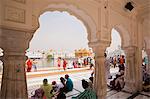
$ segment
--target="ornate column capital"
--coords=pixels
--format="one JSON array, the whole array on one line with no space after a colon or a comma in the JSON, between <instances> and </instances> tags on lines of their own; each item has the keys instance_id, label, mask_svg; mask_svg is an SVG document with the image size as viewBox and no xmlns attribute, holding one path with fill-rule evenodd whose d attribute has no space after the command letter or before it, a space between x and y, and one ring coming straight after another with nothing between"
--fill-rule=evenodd
<instances>
[{"instance_id":1,"label":"ornate column capital","mask_svg":"<svg viewBox=\"0 0 150 99\"><path fill-rule=\"evenodd\" d=\"M33 33L31 33L23 31L18 30L4 29L0 29L1 31L0 37L1 39L1 43L0 47L3 48L3 49L5 53L8 52L7 55L8 53L12 54L16 54L19 55L19 53L24 53L27 48L29 47L29 43L28 43L31 39L33 35Z\"/></svg>"},{"instance_id":2,"label":"ornate column capital","mask_svg":"<svg viewBox=\"0 0 150 99\"><path fill-rule=\"evenodd\" d=\"M96 55L96 57L103 57L104 55L104 53L107 47L109 46L110 42L106 41L99 40L95 42L89 42L89 46L93 49L93 51Z\"/></svg>"}]
</instances>

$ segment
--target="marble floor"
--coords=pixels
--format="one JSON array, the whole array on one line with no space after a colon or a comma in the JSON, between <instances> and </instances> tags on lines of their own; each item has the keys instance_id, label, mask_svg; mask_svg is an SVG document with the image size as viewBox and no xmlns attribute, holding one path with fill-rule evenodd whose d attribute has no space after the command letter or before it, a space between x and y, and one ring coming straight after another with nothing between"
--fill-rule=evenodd
<instances>
[{"instance_id":1,"label":"marble floor","mask_svg":"<svg viewBox=\"0 0 150 99\"><path fill-rule=\"evenodd\" d=\"M141 94L142 92L136 95L125 92L119 91L121 92L117 92L113 90L109 92L107 92L107 98L105 99L150 99L150 94L148 95Z\"/></svg>"},{"instance_id":2,"label":"marble floor","mask_svg":"<svg viewBox=\"0 0 150 99\"><path fill-rule=\"evenodd\" d=\"M73 81L74 85L74 90L66 95L67 97L67 99L71 99L72 96L77 96L75 95L81 94L79 93L84 91L84 89L82 87L81 80L84 79L88 80L88 78L89 78L92 71L93 70L89 70L87 71L79 72L69 73L70 77ZM119 91L112 90L108 88L107 90L107 94L106 99L150 99L150 92L141 92L136 95L126 92L122 91L118 92ZM33 95L34 94L34 90L38 88L39 88L42 83L42 81L44 78L48 78L49 83L55 80L55 81L59 82L59 78L62 77L64 77L65 74L57 74L55 75L43 76L39 77L27 78L28 93L29 97ZM40 72L34 72L30 74L26 74L29 75L34 74L38 74L42 73L43 74L49 72L47 71L42 72L44 71ZM116 70L112 70L111 73L114 74ZM61 70L60 72L62 72Z\"/></svg>"},{"instance_id":3,"label":"marble floor","mask_svg":"<svg viewBox=\"0 0 150 99\"><path fill-rule=\"evenodd\" d=\"M77 96L75 95L81 94L79 93L85 90L82 88L81 81L82 79L86 79L86 80L90 77L90 73L93 71L90 70L88 71L81 72L71 73L69 74L71 79L73 80L74 86L74 90L71 92L67 94L66 93L67 99L71 99L72 96ZM107 94L106 99L150 99L150 93L144 92L142 92L138 94L135 97L133 94L122 91L118 92L119 91L112 90L108 88L107 90ZM43 78L46 78L44 77L38 77L36 78L31 78L27 80L28 84L28 88L29 98L31 95L31 91L32 93L34 89L35 90L38 86L39 88L40 83L41 85L42 83ZM49 81L54 81L52 80L59 81L58 77L59 79L61 76L64 77L64 74L59 75L47 76L46 79L47 77ZM115 73L115 70L113 70L112 73Z\"/></svg>"}]
</instances>

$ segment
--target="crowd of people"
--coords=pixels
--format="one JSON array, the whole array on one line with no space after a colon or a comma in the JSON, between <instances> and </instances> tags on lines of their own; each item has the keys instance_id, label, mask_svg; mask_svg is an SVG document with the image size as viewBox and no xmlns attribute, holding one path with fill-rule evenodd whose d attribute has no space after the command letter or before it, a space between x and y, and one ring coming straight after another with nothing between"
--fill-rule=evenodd
<instances>
[{"instance_id":1,"label":"crowd of people","mask_svg":"<svg viewBox=\"0 0 150 99\"><path fill-rule=\"evenodd\" d=\"M109 84L108 86L113 89L119 91L124 88L125 82L124 76L125 68L125 59L124 55L119 55L116 57L112 57L108 58L106 53L104 53L105 59L104 63L106 70L106 79L108 82L108 79L112 79ZM112 75L110 73L110 67L113 66L114 68L118 67L119 69L119 70L115 76L113 78Z\"/></svg>"},{"instance_id":2,"label":"crowd of people","mask_svg":"<svg viewBox=\"0 0 150 99\"><path fill-rule=\"evenodd\" d=\"M68 62L66 59L59 57L58 56L57 63L57 64L59 71L61 66L62 66L64 70L64 72L67 68L71 69L69 68L80 68L84 66L85 67L86 66L90 66L90 69L93 69L91 68L95 66L95 60L93 58L89 57L83 57L85 58L81 57L80 57L71 61Z\"/></svg>"},{"instance_id":3,"label":"crowd of people","mask_svg":"<svg viewBox=\"0 0 150 99\"><path fill-rule=\"evenodd\" d=\"M61 70L61 66L65 72L66 69L79 68L80 68L88 66L89 66L91 70L95 65L95 60L93 58L89 57L81 57L71 60L70 59L68 60L64 58L58 57L56 62L57 64L58 70ZM28 59L26 62L26 71L29 72L34 71L32 70L37 71L37 61L39 60L33 59Z\"/></svg>"},{"instance_id":4,"label":"crowd of people","mask_svg":"<svg viewBox=\"0 0 150 99\"><path fill-rule=\"evenodd\" d=\"M108 86L111 87L111 88L116 90L119 91L124 88L125 83L125 79L124 75L125 71L125 56L123 55L119 55L116 57L117 56L113 57L107 57L107 56L106 52L104 56L106 57L104 58L106 58L104 63L106 68L106 80L109 81L107 80L112 79L109 84ZM146 60L144 58L142 61L142 73L143 83L143 87L144 91L150 91L150 74L148 72L147 68L148 62L144 61ZM119 69L118 73L113 77L112 76L110 73L110 67L114 67L114 68L118 67Z\"/></svg>"},{"instance_id":5,"label":"crowd of people","mask_svg":"<svg viewBox=\"0 0 150 99\"><path fill-rule=\"evenodd\" d=\"M142 64L142 68L143 82L143 90L147 92L148 91L150 91L150 73L148 73L147 66L148 65L143 58Z\"/></svg>"},{"instance_id":6,"label":"crowd of people","mask_svg":"<svg viewBox=\"0 0 150 99\"><path fill-rule=\"evenodd\" d=\"M30 99L66 99L66 94L69 92L73 91L73 89L74 85L72 80L71 79L67 73L65 76L66 77L60 77L60 83L56 82L57 81L53 81L51 82L53 83L49 84L47 79L45 79L44 78L43 83L40 88L36 89L34 95L30 97L32 98ZM73 97L71 98L74 99L97 99L96 93L93 90L93 77L91 77L90 76L89 81L87 81L83 79L82 82L82 86L84 89L85 90L78 95L79 96Z\"/></svg>"},{"instance_id":7,"label":"crowd of people","mask_svg":"<svg viewBox=\"0 0 150 99\"><path fill-rule=\"evenodd\" d=\"M66 74L65 77L60 77L60 83L56 82L57 81L53 81L51 82L53 83L49 84L47 79L45 79L43 80L43 84L39 89L35 90L35 94L30 98L33 99L66 99L66 94L69 92L73 91L74 86L73 82L69 76L70 75ZM108 58L106 53L103 55L105 56L105 60L104 64L106 68L106 79L111 79L108 86L113 89L119 91L120 91L124 88L125 84L125 80L124 76L125 72L125 57L126 56L122 55L116 57L112 57ZM91 76L87 82L84 78L82 81L82 86L84 90L83 92L82 92L78 95L74 97L71 98L74 99L97 99L97 96L94 90L93 91L93 86L94 70L91 75ZM145 85L150 85L150 76L146 71L146 66L143 61L142 67L143 69L143 80ZM64 59L58 58L58 66L60 69L61 63L60 61L63 60L63 67L64 71L66 69L67 61ZM111 66L115 68L119 68L118 73L112 76L110 73L110 68ZM86 63L88 66L88 61L87 63L83 61L83 65L84 64ZM79 60L78 66L79 65L81 65ZM95 61L93 65L92 63L92 67L95 63Z\"/></svg>"},{"instance_id":8,"label":"crowd of people","mask_svg":"<svg viewBox=\"0 0 150 99\"><path fill-rule=\"evenodd\" d=\"M27 72L31 72L32 68L34 68L34 71L37 71L37 68L35 59L28 59L26 62L26 67L27 71L26 69Z\"/></svg>"}]
</instances>

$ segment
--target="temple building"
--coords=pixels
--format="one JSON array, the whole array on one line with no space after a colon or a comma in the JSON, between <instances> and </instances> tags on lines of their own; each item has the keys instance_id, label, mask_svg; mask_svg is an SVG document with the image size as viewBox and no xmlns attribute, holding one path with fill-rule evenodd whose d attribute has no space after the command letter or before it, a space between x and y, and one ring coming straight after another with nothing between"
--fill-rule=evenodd
<instances>
[{"instance_id":1,"label":"temple building","mask_svg":"<svg viewBox=\"0 0 150 99\"><path fill-rule=\"evenodd\" d=\"M147 54L148 59L150 60L150 0L0 0L0 48L2 48L4 55L0 57L3 62L3 71L2 78L0 95L0 99L28 99L27 87L25 67L25 63L26 59L25 52L29 47L29 44L35 32L39 27L39 21L38 19L40 15L47 11L66 11L77 18L83 22L87 29L89 45L93 50L95 54L95 58L96 64L95 68L94 89L99 99L106 99L107 89L105 74L104 59L105 61L104 53L106 49L110 44L111 40L111 31L114 27L120 34L122 42L121 49L125 51L127 65L126 70L124 91L132 93L139 92L142 90L142 74L141 70L142 58L142 53L143 47ZM150 63L148 63L147 69L150 74ZM16 68L20 68L18 73Z\"/></svg>"}]
</instances>

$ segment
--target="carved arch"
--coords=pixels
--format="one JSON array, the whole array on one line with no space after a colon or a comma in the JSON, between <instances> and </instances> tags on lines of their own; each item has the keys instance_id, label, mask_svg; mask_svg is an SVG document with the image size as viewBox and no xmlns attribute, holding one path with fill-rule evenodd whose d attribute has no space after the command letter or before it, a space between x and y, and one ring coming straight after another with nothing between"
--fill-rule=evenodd
<instances>
[{"instance_id":1,"label":"carved arch","mask_svg":"<svg viewBox=\"0 0 150 99\"><path fill-rule=\"evenodd\" d=\"M80 20L81 20L86 27L88 35L88 38L89 42L93 42L97 41L96 33L97 29L96 25L92 18L84 11L75 6L71 4L60 3L58 4L52 3L54 4L50 4L46 7L42 9L40 13L39 13L37 18L39 18L40 15L47 11L57 11L55 10L60 11L66 11L70 13L70 15L73 15ZM38 26L39 28L39 23Z\"/></svg>"},{"instance_id":2,"label":"carved arch","mask_svg":"<svg viewBox=\"0 0 150 99\"><path fill-rule=\"evenodd\" d=\"M146 46L144 46L145 48L146 49L150 49L150 45L149 47L150 42L149 37L144 37L144 41L142 42L145 44L142 44Z\"/></svg>"},{"instance_id":3,"label":"carved arch","mask_svg":"<svg viewBox=\"0 0 150 99\"><path fill-rule=\"evenodd\" d=\"M119 32L121 38L121 42L122 48L124 48L130 46L131 46L131 38L128 30L122 25L113 25L115 26L111 26L110 30L109 28L110 34L111 32L113 28ZM110 36L111 36L112 35L110 35Z\"/></svg>"}]
</instances>

